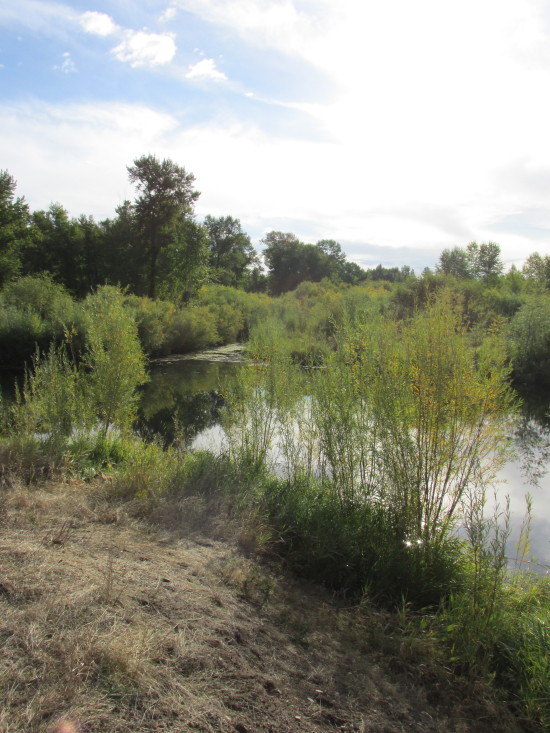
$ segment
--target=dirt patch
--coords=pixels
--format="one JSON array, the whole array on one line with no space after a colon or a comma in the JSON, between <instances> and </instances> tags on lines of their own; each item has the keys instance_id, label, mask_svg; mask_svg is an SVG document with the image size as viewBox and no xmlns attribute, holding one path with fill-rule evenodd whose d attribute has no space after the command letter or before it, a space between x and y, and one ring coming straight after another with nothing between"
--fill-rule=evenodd
<instances>
[{"instance_id":1,"label":"dirt patch","mask_svg":"<svg viewBox=\"0 0 550 733\"><path fill-rule=\"evenodd\" d=\"M241 733L285 733L323 731L354 731L364 733L521 731L506 709L491 701L485 690L473 690L425 661L412 642L387 629L383 617L373 610L342 607L321 590L285 577L240 553L235 544L173 527L169 529L134 519L132 507L107 501L104 486L77 484L38 490L15 488L4 494L0 519L0 732L7 732L186 731Z\"/></svg>"}]
</instances>

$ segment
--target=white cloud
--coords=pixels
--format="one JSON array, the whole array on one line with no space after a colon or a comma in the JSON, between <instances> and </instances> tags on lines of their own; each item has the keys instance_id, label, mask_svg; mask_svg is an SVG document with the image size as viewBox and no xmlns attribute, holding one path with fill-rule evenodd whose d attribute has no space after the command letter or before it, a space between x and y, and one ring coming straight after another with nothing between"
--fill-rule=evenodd
<instances>
[{"instance_id":1,"label":"white cloud","mask_svg":"<svg viewBox=\"0 0 550 733\"><path fill-rule=\"evenodd\" d=\"M88 33L100 36L107 36L116 32L118 27L110 16L104 13L95 11L87 11L80 16L80 22L84 30Z\"/></svg>"},{"instance_id":2,"label":"white cloud","mask_svg":"<svg viewBox=\"0 0 550 733\"><path fill-rule=\"evenodd\" d=\"M343 147L339 139L306 142L274 137L249 124L204 123L183 129L175 118L144 106L119 104L35 105L0 108L0 124L5 134L0 138L0 158L19 183L18 193L25 195L33 209L48 207L51 200L61 202L74 215L85 213L101 218L114 215L115 207L135 194L127 179L126 168L137 156L150 152L173 160L195 174L201 195L197 207L197 216L230 214L241 219L244 229L256 236L272 228L292 231L309 242L330 236L351 247L360 261L368 243L389 247L403 247L402 264L420 260L414 251L423 252L424 263L433 267L443 247L466 244L471 239L499 241L507 262L520 261L534 250L550 253L550 237L533 241L528 232L503 230L502 223L511 211L518 217L530 207L546 207L549 176L543 171L529 178L520 192L507 177L506 195L496 196L489 175L481 169L466 170L472 159L461 170L443 154L439 166L422 160L422 151L411 151L407 161L400 160L404 150L397 150L397 159L390 160L386 146L377 159L375 140L366 151Z\"/></svg>"},{"instance_id":3,"label":"white cloud","mask_svg":"<svg viewBox=\"0 0 550 733\"><path fill-rule=\"evenodd\" d=\"M159 22L163 23L168 22L174 18L177 14L177 8L173 5L169 5L163 12L159 17Z\"/></svg>"},{"instance_id":4,"label":"white cloud","mask_svg":"<svg viewBox=\"0 0 550 733\"><path fill-rule=\"evenodd\" d=\"M15 105L0 105L0 123L3 133L0 137L0 160L18 182L18 195L24 195L33 210L47 208L52 201L58 201L74 216L90 213L99 219L114 215L115 207L134 195L133 188L128 181L126 166L141 155L160 150L162 154L171 157L165 140L178 125L174 118L141 105L128 105L120 103L60 104L47 104L36 101Z\"/></svg>"},{"instance_id":5,"label":"white cloud","mask_svg":"<svg viewBox=\"0 0 550 733\"><path fill-rule=\"evenodd\" d=\"M0 24L21 26L35 30L49 32L59 30L59 25L67 21L72 22L77 14L67 5L46 0L3 0L0 4Z\"/></svg>"},{"instance_id":6,"label":"white cloud","mask_svg":"<svg viewBox=\"0 0 550 733\"><path fill-rule=\"evenodd\" d=\"M206 21L231 28L237 34L260 46L268 45L286 52L299 52L301 41L316 33L317 26L324 23L327 11L331 6L331 0L316 0L309 8L310 12L302 12L292 0L174 0L175 4L187 11L196 14ZM311 12L314 6L316 12Z\"/></svg>"},{"instance_id":7,"label":"white cloud","mask_svg":"<svg viewBox=\"0 0 550 733\"><path fill-rule=\"evenodd\" d=\"M185 75L187 79L194 79L220 81L227 80L227 77L224 73L217 69L215 59L205 58L193 65L190 65L188 71Z\"/></svg>"},{"instance_id":8,"label":"white cloud","mask_svg":"<svg viewBox=\"0 0 550 733\"><path fill-rule=\"evenodd\" d=\"M176 52L176 45L172 35L152 33L145 31L124 30L123 39L120 44L113 48L111 52L117 60L129 63L133 67L139 67L144 66L151 67L169 63L173 58Z\"/></svg>"},{"instance_id":9,"label":"white cloud","mask_svg":"<svg viewBox=\"0 0 550 733\"><path fill-rule=\"evenodd\" d=\"M286 74L313 63L321 77L333 80L339 94L311 96L316 102L288 104L283 98L272 102L273 134L239 120L238 103L234 104L229 122L223 115L223 104L216 108L217 125L197 105L194 127L180 128L175 119L141 107L102 106L99 117L92 106L38 112L37 119L19 109L16 122L0 140L0 158L21 183L21 193L31 198L31 189L60 201L76 211L104 215L131 192L116 197L112 191L126 191L125 168L136 156L150 151L171 158L195 173L201 195L197 212L234 215L255 232L270 228L293 229L303 239L334 237L360 251L364 243L434 252L432 265L444 247L491 239L500 243L508 262L520 259L536 249L550 253L550 216L546 217L550 179L550 100L541 91L550 86L549 30L543 18L544 0L468 0L452 5L436 0L369 2L362 0L219 0L178 0L178 7L197 14L202 20L224 26L226 36L257 47L258 63L266 45L288 55ZM108 40L117 58L136 67L169 62L176 51L172 36L118 29ZM299 140L295 128L278 123L285 106L310 116L327 134ZM201 56L188 69L171 69L171 78L226 80L213 59ZM245 80L234 90L264 106L269 93ZM56 193L46 177L35 173L56 170ZM24 155L25 181L15 164ZM114 174L119 188L102 187ZM84 185L83 171L90 171L90 186ZM194 43L209 43L206 35Z\"/></svg>"},{"instance_id":10,"label":"white cloud","mask_svg":"<svg viewBox=\"0 0 550 733\"><path fill-rule=\"evenodd\" d=\"M77 68L71 57L70 52L64 52L63 55L63 60L60 66L53 66L54 70L58 70L66 74L68 74L77 72Z\"/></svg>"}]
</instances>

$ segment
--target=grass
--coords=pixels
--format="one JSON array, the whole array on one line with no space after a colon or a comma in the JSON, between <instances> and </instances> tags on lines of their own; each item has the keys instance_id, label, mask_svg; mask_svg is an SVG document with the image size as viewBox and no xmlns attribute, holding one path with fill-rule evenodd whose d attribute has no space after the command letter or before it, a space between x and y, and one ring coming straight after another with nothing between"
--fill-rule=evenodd
<instances>
[{"instance_id":1,"label":"grass","mask_svg":"<svg viewBox=\"0 0 550 733\"><path fill-rule=\"evenodd\" d=\"M136 502L114 498L109 486L99 479L23 486L14 479L10 488L3 487L0 544L0 635L3 650L0 659L0 732L60 733L72 724L77 731L164 731L179 732L289 731L385 731L401 726L411 731L499 731L511 733L522 729L508 712L492 698L491 688L457 681L414 643L405 624L369 605L347 607L320 588L297 580L241 554L236 547L240 529L235 523L233 538L219 539L230 507L219 508L218 524L211 522L201 531L195 519L186 524L184 511L174 523L176 497L154 507L146 518Z\"/></svg>"},{"instance_id":2,"label":"grass","mask_svg":"<svg viewBox=\"0 0 550 733\"><path fill-rule=\"evenodd\" d=\"M411 671L411 665L425 665L441 685L451 668L488 690L490 682L531 726L550 724L548 652L549 593L547 583L526 575L506 576L504 553L507 527L484 517L486 489L506 451L505 439L513 397L507 386L508 371L498 335L472 346L457 308L446 295L401 326L381 318L365 327L342 331L325 368L307 376L311 392L304 397L304 377L278 345L256 343L261 358L245 372L228 398L228 455L217 456L141 439L130 432L136 385L145 377L135 330L122 312L121 295L109 289L89 305L102 314L114 304L111 316L127 329L122 351L116 352L99 316L86 371L70 360L66 351L52 351L35 365L1 438L6 568L0 601L5 602L9 656L0 687L20 730L50 730L63 717L86 721L84 730L142 730L261 730L267 718L246 717L242 711L256 709L246 688L234 699L226 668L218 669L224 648L242 681L253 664L228 648L244 634L227 632L245 603L260 618L268 617L292 571L334 592L333 613L349 602L355 611L343 615L356 638L371 639L372 603L389 608L385 630L375 633L396 669ZM327 615L323 626L313 613L296 612L285 605L270 621L283 630L284 643L319 651L336 628ZM326 714L325 692L319 686L309 698L315 709L306 716L316 731L325 724L351 730L370 729L360 709L342 707L342 715ZM209 650L182 647L171 635L187 627L191 588L198 593L192 639L210 628ZM195 541L202 559L189 578L182 544ZM253 558L260 556L285 573L280 582ZM208 550L222 540L233 543L229 559ZM458 541L452 533L461 510L468 538ZM92 397L81 412L78 396L94 386ZM274 636L262 651L275 666ZM181 709L194 711L202 690L208 690L195 719ZM281 731L305 719L296 712L292 725L281 713ZM91 696L90 711L79 708L82 690ZM277 474L277 442L286 470ZM180 593L173 584L173 576L187 578ZM364 666L353 654L352 675ZM106 719L98 716L107 700L111 706ZM43 491L47 481L58 487L52 492ZM224 688L211 684L222 676ZM218 619L212 628L204 616ZM238 710L238 722L226 710ZM230 617L217 610L233 608Z\"/></svg>"}]
</instances>

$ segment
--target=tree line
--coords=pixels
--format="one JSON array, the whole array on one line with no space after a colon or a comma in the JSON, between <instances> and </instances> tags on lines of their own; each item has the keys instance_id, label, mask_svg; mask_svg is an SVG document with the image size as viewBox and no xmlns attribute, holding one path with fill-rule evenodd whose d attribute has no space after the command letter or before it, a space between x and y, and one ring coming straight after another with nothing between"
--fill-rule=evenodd
<instances>
[{"instance_id":1,"label":"tree line","mask_svg":"<svg viewBox=\"0 0 550 733\"><path fill-rule=\"evenodd\" d=\"M130 182L136 186L136 198L116 207L116 216L99 222L86 214L72 219L61 204L53 202L47 210L31 212L24 198L15 196L16 181L8 171L0 171L0 287L18 276L48 273L74 295L81 298L101 285L116 284L137 295L188 302L206 282L276 295L292 290L301 282L328 280L356 284L368 279L402 281L413 272L410 268L385 268L380 265L373 270L365 270L355 263L347 261L340 244L333 240L323 240L314 245L302 243L294 234L272 231L262 239L264 268L248 234L243 231L239 220L231 216L206 216L202 223L196 222L193 207L201 194L194 188L196 177L172 161L147 154L137 159L127 169Z\"/></svg>"},{"instance_id":2,"label":"tree line","mask_svg":"<svg viewBox=\"0 0 550 733\"><path fill-rule=\"evenodd\" d=\"M202 224L195 219L194 206L201 193L195 189L195 176L169 159L160 160L155 155L143 155L127 168L129 179L136 187L136 196L117 207L115 216L98 222L91 216L71 217L60 203L52 203L48 209L31 212L24 198L15 195L16 181L8 171L0 171L0 287L19 276L48 273L79 299L102 284L116 284L137 295L187 302L206 283L226 285L253 292L268 292L274 296L292 290L305 281L319 282L325 278L336 283L358 284L370 280L400 283L416 276L409 266L365 269L347 259L340 244L331 238L312 244L303 243L292 233L270 231L262 238L263 262L238 219L231 216L206 216ZM445 249L435 270L456 277L478 279L489 285L503 273L499 246L493 242L478 244L474 242L463 248ZM524 275L550 286L550 260L535 253L526 263Z\"/></svg>"}]
</instances>

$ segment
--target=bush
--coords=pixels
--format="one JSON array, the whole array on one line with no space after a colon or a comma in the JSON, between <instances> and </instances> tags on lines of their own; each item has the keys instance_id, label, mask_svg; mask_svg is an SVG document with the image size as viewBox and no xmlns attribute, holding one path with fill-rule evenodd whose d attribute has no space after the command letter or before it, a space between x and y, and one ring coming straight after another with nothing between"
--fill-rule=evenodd
<instances>
[{"instance_id":1,"label":"bush","mask_svg":"<svg viewBox=\"0 0 550 733\"><path fill-rule=\"evenodd\" d=\"M0 294L0 353L2 353L2 365L19 368L30 358L37 348L45 353L52 342L59 344L76 332L75 325L79 320L75 304L65 289L53 281L50 276L44 275L35 277L28 276L12 282L5 286Z\"/></svg>"},{"instance_id":2,"label":"bush","mask_svg":"<svg viewBox=\"0 0 550 733\"><path fill-rule=\"evenodd\" d=\"M521 384L528 388L542 387L550 389L550 298L546 295L532 296L518 311L510 323L508 349L512 360L514 379Z\"/></svg>"},{"instance_id":3,"label":"bush","mask_svg":"<svg viewBox=\"0 0 550 733\"><path fill-rule=\"evenodd\" d=\"M147 355L160 356L168 353L168 344L170 332L176 311L175 306L169 302L131 295L126 297L125 305L130 311L137 325L138 333L142 349Z\"/></svg>"},{"instance_id":4,"label":"bush","mask_svg":"<svg viewBox=\"0 0 550 733\"><path fill-rule=\"evenodd\" d=\"M204 349L219 344L219 336L215 316L207 306L190 306L177 311L172 321L168 343L169 353L185 353Z\"/></svg>"},{"instance_id":5,"label":"bush","mask_svg":"<svg viewBox=\"0 0 550 733\"><path fill-rule=\"evenodd\" d=\"M124 297L117 289L110 286L104 286L94 294L87 297L83 307L87 326L85 352L83 356L83 362L88 371L84 376L86 393L91 399L100 430L106 434L111 426L115 425L120 430L128 430L133 422L137 405L137 387L147 380L144 356L139 343L136 324L130 313L124 307Z\"/></svg>"}]
</instances>

